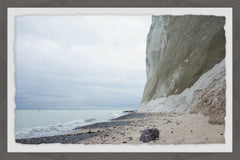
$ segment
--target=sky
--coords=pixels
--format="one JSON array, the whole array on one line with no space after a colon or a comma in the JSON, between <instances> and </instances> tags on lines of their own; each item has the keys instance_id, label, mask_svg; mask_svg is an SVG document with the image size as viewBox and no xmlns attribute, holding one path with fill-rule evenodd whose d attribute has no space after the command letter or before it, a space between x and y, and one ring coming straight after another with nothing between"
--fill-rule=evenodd
<instances>
[{"instance_id":1,"label":"sky","mask_svg":"<svg viewBox=\"0 0 240 160\"><path fill-rule=\"evenodd\" d=\"M145 65L146 51L146 41L151 23L151 16L131 16L109 15L70 15L66 16L28 15L16 17L15 48L15 62L16 70L15 74L16 92L16 97L15 97L17 109L98 109L138 107L142 97L144 86L146 82L146 69Z\"/></svg>"}]
</instances>

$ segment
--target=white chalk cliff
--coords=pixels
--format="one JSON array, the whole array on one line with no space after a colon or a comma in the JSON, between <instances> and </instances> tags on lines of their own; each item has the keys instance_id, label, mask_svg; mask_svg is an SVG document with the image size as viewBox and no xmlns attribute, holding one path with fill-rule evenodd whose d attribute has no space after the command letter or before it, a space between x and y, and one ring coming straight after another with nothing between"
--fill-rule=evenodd
<instances>
[{"instance_id":1,"label":"white chalk cliff","mask_svg":"<svg viewBox=\"0 0 240 160\"><path fill-rule=\"evenodd\" d=\"M152 23L147 39L146 64L147 79L139 111L143 111L166 112L170 111L194 113L200 113L211 116L210 122L220 124L224 122L225 112L225 59L225 33L224 29L225 19L224 17L209 16L201 16L188 15L184 16L153 16Z\"/></svg>"}]
</instances>

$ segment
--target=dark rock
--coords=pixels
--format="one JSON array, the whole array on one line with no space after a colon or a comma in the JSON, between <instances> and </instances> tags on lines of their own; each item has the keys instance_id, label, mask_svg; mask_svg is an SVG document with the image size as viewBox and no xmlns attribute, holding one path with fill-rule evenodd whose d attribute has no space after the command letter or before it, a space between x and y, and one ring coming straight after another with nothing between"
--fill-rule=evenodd
<instances>
[{"instance_id":1,"label":"dark rock","mask_svg":"<svg viewBox=\"0 0 240 160\"><path fill-rule=\"evenodd\" d=\"M143 118L149 116L148 114L142 113L129 113L131 114L124 115L117 118L111 119L115 121L118 120L124 120L134 118Z\"/></svg>"},{"instance_id":2,"label":"dark rock","mask_svg":"<svg viewBox=\"0 0 240 160\"><path fill-rule=\"evenodd\" d=\"M142 133L139 140L145 142L143 143L148 142L149 142L156 139L157 138L159 138L159 130L155 128L153 129L145 129Z\"/></svg>"},{"instance_id":3,"label":"dark rock","mask_svg":"<svg viewBox=\"0 0 240 160\"><path fill-rule=\"evenodd\" d=\"M88 131L87 133L89 134L93 133L97 133L96 132Z\"/></svg>"},{"instance_id":4,"label":"dark rock","mask_svg":"<svg viewBox=\"0 0 240 160\"><path fill-rule=\"evenodd\" d=\"M109 134L104 134L105 137L109 136Z\"/></svg>"},{"instance_id":5,"label":"dark rock","mask_svg":"<svg viewBox=\"0 0 240 160\"><path fill-rule=\"evenodd\" d=\"M136 110L127 110L123 111L123 113L134 113L138 111Z\"/></svg>"},{"instance_id":6,"label":"dark rock","mask_svg":"<svg viewBox=\"0 0 240 160\"><path fill-rule=\"evenodd\" d=\"M123 132L119 134L124 135L126 134Z\"/></svg>"}]
</instances>

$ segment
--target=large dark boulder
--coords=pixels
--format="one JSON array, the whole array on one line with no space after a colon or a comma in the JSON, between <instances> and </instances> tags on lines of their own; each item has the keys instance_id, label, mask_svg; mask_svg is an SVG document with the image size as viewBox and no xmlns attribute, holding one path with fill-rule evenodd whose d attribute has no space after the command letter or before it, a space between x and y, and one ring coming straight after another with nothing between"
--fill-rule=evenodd
<instances>
[{"instance_id":1,"label":"large dark boulder","mask_svg":"<svg viewBox=\"0 0 240 160\"><path fill-rule=\"evenodd\" d=\"M145 129L142 133L139 140L145 142L143 143L149 142L158 138L159 138L159 130L155 128L153 129Z\"/></svg>"}]
</instances>

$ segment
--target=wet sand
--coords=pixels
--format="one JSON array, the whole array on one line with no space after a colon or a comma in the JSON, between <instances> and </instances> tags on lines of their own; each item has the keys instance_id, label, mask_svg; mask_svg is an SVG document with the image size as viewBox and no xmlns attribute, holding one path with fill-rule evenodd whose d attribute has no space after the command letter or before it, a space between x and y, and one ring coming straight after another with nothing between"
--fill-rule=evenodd
<instances>
[{"instance_id":1,"label":"wet sand","mask_svg":"<svg viewBox=\"0 0 240 160\"><path fill-rule=\"evenodd\" d=\"M170 113L166 114L160 113L147 113L129 112L129 114L124 116L119 117L109 122L96 123L94 124L76 128L71 132L67 134L55 136L44 137L36 138L22 139L16 140L17 143L30 144L53 143L60 143L67 144L65 143L88 144L120 144L124 143L131 144L142 144L143 142L139 141L141 134L144 129L157 128L160 132L159 138L153 141L147 142L150 144L194 144L217 143L225 143L224 134L225 125L210 124L208 123L209 117L201 115L193 114L188 114Z\"/></svg>"}]
</instances>

